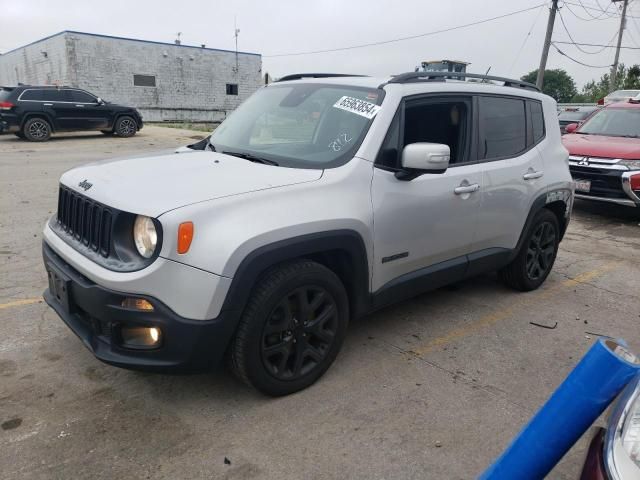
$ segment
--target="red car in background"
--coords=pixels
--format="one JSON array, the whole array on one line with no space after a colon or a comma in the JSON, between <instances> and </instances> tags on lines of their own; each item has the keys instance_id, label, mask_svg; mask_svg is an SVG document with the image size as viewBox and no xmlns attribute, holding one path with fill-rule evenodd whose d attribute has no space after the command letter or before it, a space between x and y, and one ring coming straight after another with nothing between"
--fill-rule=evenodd
<instances>
[{"instance_id":1,"label":"red car in background","mask_svg":"<svg viewBox=\"0 0 640 480\"><path fill-rule=\"evenodd\" d=\"M640 207L640 101L630 101L610 104L592 115L582 124L571 124L566 127L566 133L562 138L563 144L569 151L569 167L575 183L576 198L606 202L622 205Z\"/></svg>"}]
</instances>

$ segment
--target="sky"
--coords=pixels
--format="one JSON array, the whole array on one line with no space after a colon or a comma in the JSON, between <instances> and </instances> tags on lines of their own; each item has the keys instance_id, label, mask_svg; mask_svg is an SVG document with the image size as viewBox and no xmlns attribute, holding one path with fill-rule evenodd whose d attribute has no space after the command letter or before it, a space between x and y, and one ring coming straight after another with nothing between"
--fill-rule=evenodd
<instances>
[{"instance_id":1,"label":"sky","mask_svg":"<svg viewBox=\"0 0 640 480\"><path fill-rule=\"evenodd\" d=\"M212 48L235 49L234 21L239 29L238 50L263 54L263 71L277 77L296 72L337 72L384 76L413 70L421 61L446 58L471 62L468 71L484 74L491 67L490 75L519 77L538 67L547 23L549 1L537 0L256 0L183 0L179 1L149 0L112 0L108 2L87 0L0 0L0 53L7 51L63 30L73 30L158 41L173 42L180 31L182 44L199 45L203 43ZM606 45L611 43L619 27L620 17L616 6L605 0L560 0L561 15L574 42ZM615 49L595 47L583 46L581 52L575 45L557 44L561 51L590 67L575 63L551 48L547 68L563 68L573 77L579 87L591 79L598 79L609 68L593 68L612 65ZM347 47L424 34L484 20L526 9L531 10L466 28L380 45L334 52L285 56L271 56ZM640 48L640 0L631 0L623 45ZM640 50L622 49L620 63L640 63ZM570 41L561 19L557 16L553 41Z\"/></svg>"}]
</instances>

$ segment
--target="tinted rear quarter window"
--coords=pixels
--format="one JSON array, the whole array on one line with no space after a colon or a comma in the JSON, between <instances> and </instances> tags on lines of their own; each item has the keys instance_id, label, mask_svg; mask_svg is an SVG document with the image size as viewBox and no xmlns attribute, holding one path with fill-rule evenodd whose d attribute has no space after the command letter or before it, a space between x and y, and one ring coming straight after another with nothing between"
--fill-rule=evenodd
<instances>
[{"instance_id":1,"label":"tinted rear quarter window","mask_svg":"<svg viewBox=\"0 0 640 480\"><path fill-rule=\"evenodd\" d=\"M525 101L520 99L481 96L479 100L480 120L482 127L482 136L480 144L480 158L487 160L515 156L526 149L526 134Z\"/></svg>"},{"instance_id":2,"label":"tinted rear quarter window","mask_svg":"<svg viewBox=\"0 0 640 480\"><path fill-rule=\"evenodd\" d=\"M544 127L544 123L543 112L541 103L534 101L529 101L530 108L531 114L531 119L533 135L533 140L534 144L539 142L544 136L545 132Z\"/></svg>"},{"instance_id":3,"label":"tinted rear quarter window","mask_svg":"<svg viewBox=\"0 0 640 480\"><path fill-rule=\"evenodd\" d=\"M40 101L44 100L43 94L43 90L30 89L26 89L20 96L19 99L23 101L32 100Z\"/></svg>"},{"instance_id":4,"label":"tinted rear quarter window","mask_svg":"<svg viewBox=\"0 0 640 480\"><path fill-rule=\"evenodd\" d=\"M13 89L4 88L0 88L0 101L7 101L12 93Z\"/></svg>"}]
</instances>

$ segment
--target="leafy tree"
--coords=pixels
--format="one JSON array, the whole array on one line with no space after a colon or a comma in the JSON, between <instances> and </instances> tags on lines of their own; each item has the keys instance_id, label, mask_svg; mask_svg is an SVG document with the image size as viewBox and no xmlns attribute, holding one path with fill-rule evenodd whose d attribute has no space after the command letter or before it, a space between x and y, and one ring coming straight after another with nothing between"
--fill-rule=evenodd
<instances>
[{"instance_id":1,"label":"leafy tree","mask_svg":"<svg viewBox=\"0 0 640 480\"><path fill-rule=\"evenodd\" d=\"M578 94L571 100L575 102L596 102L604 97L612 91L620 89L640 89L640 65L636 64L627 69L624 64L619 64L614 89L610 90L610 73L604 73L598 81L593 80L585 84L581 93Z\"/></svg>"},{"instance_id":2,"label":"leafy tree","mask_svg":"<svg viewBox=\"0 0 640 480\"><path fill-rule=\"evenodd\" d=\"M569 74L564 69L554 69L550 70L545 70L542 92L554 98L557 102L562 103L570 102L577 93L575 82ZM522 80L535 84L537 77L538 71L537 69L520 78Z\"/></svg>"}]
</instances>

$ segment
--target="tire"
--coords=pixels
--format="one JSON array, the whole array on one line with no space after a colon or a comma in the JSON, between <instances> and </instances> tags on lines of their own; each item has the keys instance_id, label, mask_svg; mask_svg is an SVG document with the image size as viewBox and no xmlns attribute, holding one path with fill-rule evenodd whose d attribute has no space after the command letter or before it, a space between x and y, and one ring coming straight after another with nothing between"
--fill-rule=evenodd
<instances>
[{"instance_id":1,"label":"tire","mask_svg":"<svg viewBox=\"0 0 640 480\"><path fill-rule=\"evenodd\" d=\"M546 279L552 269L557 254L560 237L559 223L555 214L548 209L544 208L536 214L519 251L514 260L508 265L499 271L499 276L505 284L519 291L529 291L537 289Z\"/></svg>"},{"instance_id":2,"label":"tire","mask_svg":"<svg viewBox=\"0 0 640 480\"><path fill-rule=\"evenodd\" d=\"M49 140L51 133L51 127L47 120L39 117L34 117L28 119L24 124L21 132L25 139L34 142L41 142Z\"/></svg>"},{"instance_id":3,"label":"tire","mask_svg":"<svg viewBox=\"0 0 640 480\"><path fill-rule=\"evenodd\" d=\"M131 137L135 135L137 131L137 123L132 117L128 116L122 116L117 119L115 126L114 131L118 136L123 137Z\"/></svg>"},{"instance_id":4,"label":"tire","mask_svg":"<svg viewBox=\"0 0 640 480\"><path fill-rule=\"evenodd\" d=\"M101 130L101 134L102 133L105 135L110 136L114 134L114 131L112 130Z\"/></svg>"},{"instance_id":5,"label":"tire","mask_svg":"<svg viewBox=\"0 0 640 480\"><path fill-rule=\"evenodd\" d=\"M339 278L329 269L313 261L302 260L279 265L270 269L262 276L253 290L228 351L228 362L231 369L240 380L268 396L280 396L290 394L308 387L324 374L336 358L346 335L349 311L347 294Z\"/></svg>"}]
</instances>

